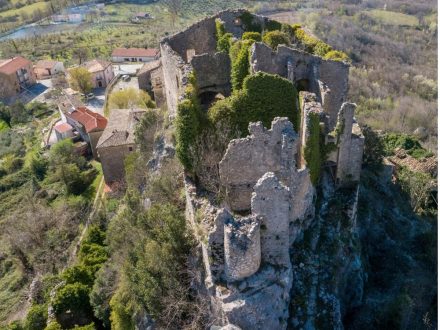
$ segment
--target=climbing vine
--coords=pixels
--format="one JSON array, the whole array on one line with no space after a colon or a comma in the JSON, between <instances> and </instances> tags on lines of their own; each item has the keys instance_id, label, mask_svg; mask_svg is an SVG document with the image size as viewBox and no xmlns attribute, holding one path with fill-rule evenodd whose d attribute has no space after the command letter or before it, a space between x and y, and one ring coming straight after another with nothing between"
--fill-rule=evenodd
<instances>
[{"instance_id":1,"label":"climbing vine","mask_svg":"<svg viewBox=\"0 0 440 330\"><path fill-rule=\"evenodd\" d=\"M232 87L234 91L241 90L244 79L250 74L250 48L254 41L252 40L244 40L242 41L238 41L232 46L231 51L231 77Z\"/></svg>"},{"instance_id":2,"label":"climbing vine","mask_svg":"<svg viewBox=\"0 0 440 330\"><path fill-rule=\"evenodd\" d=\"M304 149L304 157L307 163L307 167L309 168L311 181L315 185L318 183L320 174L322 159L320 149L320 124L319 115L316 113L309 113L307 120L307 126L309 133Z\"/></svg>"}]
</instances>

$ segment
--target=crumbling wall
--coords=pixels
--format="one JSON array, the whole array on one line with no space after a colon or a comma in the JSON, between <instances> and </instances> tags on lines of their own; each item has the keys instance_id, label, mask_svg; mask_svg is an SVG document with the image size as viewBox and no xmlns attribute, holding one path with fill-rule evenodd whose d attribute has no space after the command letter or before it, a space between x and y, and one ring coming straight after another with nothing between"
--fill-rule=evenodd
<instances>
[{"instance_id":1,"label":"crumbling wall","mask_svg":"<svg viewBox=\"0 0 440 330\"><path fill-rule=\"evenodd\" d=\"M338 61L330 61L322 60L319 71L319 79L324 82L330 91L329 92L323 103L324 111L330 116L329 129L330 131L336 126L338 115L339 110L344 102L346 102L348 91L348 86L349 64Z\"/></svg>"},{"instance_id":2,"label":"crumbling wall","mask_svg":"<svg viewBox=\"0 0 440 330\"><path fill-rule=\"evenodd\" d=\"M261 257L263 262L281 266L289 267L290 263L289 250L289 223L290 193L288 188L281 183L274 173L268 172L261 177L255 186L254 192L252 198L252 214L261 218Z\"/></svg>"},{"instance_id":3,"label":"crumbling wall","mask_svg":"<svg viewBox=\"0 0 440 330\"><path fill-rule=\"evenodd\" d=\"M344 184L348 182L354 182L359 181L360 177L362 162L364 138L360 129L354 118L356 106L354 103L344 103L339 111L338 120L338 126L343 129L339 137L339 149L337 165L337 171L336 176L339 183Z\"/></svg>"},{"instance_id":4,"label":"crumbling wall","mask_svg":"<svg viewBox=\"0 0 440 330\"><path fill-rule=\"evenodd\" d=\"M206 53L216 52L216 32L215 19L211 17L210 18L206 18L192 25L188 28L169 37L162 39L161 44L168 43L173 50L188 64L187 51L193 49L196 55Z\"/></svg>"},{"instance_id":5,"label":"crumbling wall","mask_svg":"<svg viewBox=\"0 0 440 330\"><path fill-rule=\"evenodd\" d=\"M260 266L261 257L260 240L260 218L253 216L240 218L231 218L225 223L224 234L225 266L225 272L226 278L230 281L234 281L241 280L257 272Z\"/></svg>"},{"instance_id":6,"label":"crumbling wall","mask_svg":"<svg viewBox=\"0 0 440 330\"><path fill-rule=\"evenodd\" d=\"M191 71L191 66L185 63L179 55L166 43L160 43L162 70L163 83L169 115L173 118L177 113L177 106L184 93L186 85L188 82L188 76Z\"/></svg>"},{"instance_id":7,"label":"crumbling wall","mask_svg":"<svg viewBox=\"0 0 440 330\"><path fill-rule=\"evenodd\" d=\"M348 81L349 65L339 61L324 60L319 57L303 51L282 45L278 46L277 51L273 51L270 47L262 43L256 42L251 49L251 66L252 72L262 71L274 74L277 74L290 80L295 84L316 95L317 101L322 103L324 110L329 116L329 129L332 130L336 124L338 112L343 102L345 102L348 91Z\"/></svg>"},{"instance_id":8,"label":"crumbling wall","mask_svg":"<svg viewBox=\"0 0 440 330\"><path fill-rule=\"evenodd\" d=\"M197 86L200 94L206 91L219 92L225 96L229 96L231 91L230 77L231 65L229 55L223 52L216 52L218 53L208 54L196 55L191 59L191 64L196 74Z\"/></svg>"},{"instance_id":9,"label":"crumbling wall","mask_svg":"<svg viewBox=\"0 0 440 330\"><path fill-rule=\"evenodd\" d=\"M288 154L287 158L294 159L294 153L296 153L296 143L297 135L293 129L293 125L289 122L287 118L275 118L273 122L270 130L265 129L261 122L249 124L249 130L251 135L245 138L232 140L229 144L226 152L223 158L219 164L220 182L222 186L226 188L226 198L229 206L235 211L248 211L251 207L251 195L254 187L258 180L267 172L279 173L282 169L281 165L284 158L283 154ZM290 171L295 169L294 164ZM285 143L281 143L284 139Z\"/></svg>"}]
</instances>

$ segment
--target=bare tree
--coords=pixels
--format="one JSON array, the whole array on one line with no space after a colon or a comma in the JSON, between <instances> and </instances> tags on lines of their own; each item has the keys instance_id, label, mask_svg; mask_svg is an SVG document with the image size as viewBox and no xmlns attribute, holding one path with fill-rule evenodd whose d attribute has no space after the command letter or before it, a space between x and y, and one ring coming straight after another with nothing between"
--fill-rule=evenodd
<instances>
[{"instance_id":1,"label":"bare tree","mask_svg":"<svg viewBox=\"0 0 440 330\"><path fill-rule=\"evenodd\" d=\"M176 21L180 13L182 4L182 0L164 0L163 2L165 5L170 15L172 26L174 29Z\"/></svg>"}]
</instances>

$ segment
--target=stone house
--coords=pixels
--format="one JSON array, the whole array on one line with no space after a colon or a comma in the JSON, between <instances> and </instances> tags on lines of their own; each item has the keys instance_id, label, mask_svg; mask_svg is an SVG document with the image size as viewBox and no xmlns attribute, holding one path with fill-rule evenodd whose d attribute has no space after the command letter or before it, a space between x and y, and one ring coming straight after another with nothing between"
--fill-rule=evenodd
<instances>
[{"instance_id":1,"label":"stone house","mask_svg":"<svg viewBox=\"0 0 440 330\"><path fill-rule=\"evenodd\" d=\"M8 59L0 59L0 99L4 99L9 98L15 96L24 90L36 83L36 76L33 70L32 62L20 56Z\"/></svg>"},{"instance_id":2,"label":"stone house","mask_svg":"<svg viewBox=\"0 0 440 330\"><path fill-rule=\"evenodd\" d=\"M154 60L156 61L149 62L144 64L137 74L138 80L139 89L141 89L151 93L153 89L152 82L152 72L157 69L158 69L160 65L160 61L158 60Z\"/></svg>"},{"instance_id":3,"label":"stone house","mask_svg":"<svg viewBox=\"0 0 440 330\"><path fill-rule=\"evenodd\" d=\"M70 124L66 123L61 123L57 125L54 128L57 139L57 141L60 141L64 139L69 138L74 136L73 129L73 128Z\"/></svg>"},{"instance_id":4,"label":"stone house","mask_svg":"<svg viewBox=\"0 0 440 330\"><path fill-rule=\"evenodd\" d=\"M140 48L115 48L112 53L112 61L117 63L126 62L147 62L154 61L157 57L158 53L158 49L152 48L146 48L148 49Z\"/></svg>"},{"instance_id":5,"label":"stone house","mask_svg":"<svg viewBox=\"0 0 440 330\"><path fill-rule=\"evenodd\" d=\"M92 82L93 88L97 88L106 87L114 77L114 73L112 63L105 61L96 59L83 63L82 66L86 68L92 75Z\"/></svg>"},{"instance_id":6,"label":"stone house","mask_svg":"<svg viewBox=\"0 0 440 330\"><path fill-rule=\"evenodd\" d=\"M106 184L110 184L114 182L119 182L124 180L125 174L124 161L127 155L135 151L135 142L134 131L136 125L145 111L140 109L113 109L110 115L109 122L98 142L97 149L102 166L104 177Z\"/></svg>"},{"instance_id":7,"label":"stone house","mask_svg":"<svg viewBox=\"0 0 440 330\"><path fill-rule=\"evenodd\" d=\"M34 67L34 71L36 76L38 80L51 78L53 76L60 73L65 73L64 63L57 61L45 60L41 60L36 63Z\"/></svg>"},{"instance_id":8,"label":"stone house","mask_svg":"<svg viewBox=\"0 0 440 330\"><path fill-rule=\"evenodd\" d=\"M107 119L101 115L92 111L85 107L79 107L74 110L65 112L66 122L77 130L83 140L89 144L94 158L97 159L98 157L96 150L96 146L98 141L107 125Z\"/></svg>"}]
</instances>

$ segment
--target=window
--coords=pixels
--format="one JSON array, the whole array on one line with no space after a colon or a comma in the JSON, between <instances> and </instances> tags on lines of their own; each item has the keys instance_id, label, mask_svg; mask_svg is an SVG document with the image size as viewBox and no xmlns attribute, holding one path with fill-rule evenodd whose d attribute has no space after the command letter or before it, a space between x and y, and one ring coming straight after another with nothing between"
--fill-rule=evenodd
<instances>
[{"instance_id":1,"label":"window","mask_svg":"<svg viewBox=\"0 0 440 330\"><path fill-rule=\"evenodd\" d=\"M133 151L133 147L129 147L129 150L130 152Z\"/></svg>"}]
</instances>

